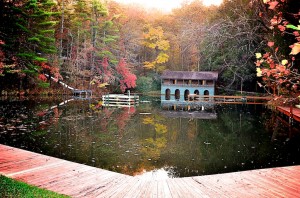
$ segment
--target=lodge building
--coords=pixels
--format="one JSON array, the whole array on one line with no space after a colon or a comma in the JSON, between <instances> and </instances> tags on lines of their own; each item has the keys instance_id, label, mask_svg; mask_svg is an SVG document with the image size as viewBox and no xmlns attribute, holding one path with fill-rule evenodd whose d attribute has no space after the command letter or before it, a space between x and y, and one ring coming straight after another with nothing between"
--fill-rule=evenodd
<instances>
[{"instance_id":1,"label":"lodge building","mask_svg":"<svg viewBox=\"0 0 300 198\"><path fill-rule=\"evenodd\" d=\"M211 96L215 95L215 85L218 78L218 72L201 72L179 71L165 71L161 76L161 94L163 100L168 100L187 101L190 94Z\"/></svg>"}]
</instances>

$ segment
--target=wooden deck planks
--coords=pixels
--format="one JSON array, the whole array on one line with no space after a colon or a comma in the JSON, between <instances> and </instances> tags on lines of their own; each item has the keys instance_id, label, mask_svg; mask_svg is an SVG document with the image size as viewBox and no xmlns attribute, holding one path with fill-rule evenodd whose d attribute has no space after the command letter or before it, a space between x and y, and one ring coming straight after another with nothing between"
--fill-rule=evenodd
<instances>
[{"instance_id":1,"label":"wooden deck planks","mask_svg":"<svg viewBox=\"0 0 300 198\"><path fill-rule=\"evenodd\" d=\"M212 197L286 197L300 197L300 166L294 166L246 171L231 173L213 175L182 178L159 178L156 174L151 174L133 177L76 163L63 160L2 145L0 145L0 174L2 174L33 185L44 188L74 197L94 198L95 197L137 198L141 197L150 198L159 197L157 198L201 197L207 198Z\"/></svg>"},{"instance_id":2,"label":"wooden deck planks","mask_svg":"<svg viewBox=\"0 0 300 198\"><path fill-rule=\"evenodd\" d=\"M297 121L300 122L300 110L299 108L291 107L279 106L275 108L277 109L277 110L284 114L288 116L290 116ZM292 109L292 113L291 111Z\"/></svg>"}]
</instances>

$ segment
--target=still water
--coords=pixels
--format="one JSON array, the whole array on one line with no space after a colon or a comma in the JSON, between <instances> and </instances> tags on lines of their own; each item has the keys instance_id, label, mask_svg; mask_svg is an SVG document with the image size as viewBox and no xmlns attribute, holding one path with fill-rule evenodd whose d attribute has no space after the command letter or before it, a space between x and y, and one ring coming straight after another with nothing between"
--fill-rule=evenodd
<instances>
[{"instance_id":1,"label":"still water","mask_svg":"<svg viewBox=\"0 0 300 198\"><path fill-rule=\"evenodd\" d=\"M145 98L137 107L123 108L103 108L97 100L71 100L61 103L67 99L51 98L35 98L33 99L6 99L0 100L0 143L80 163L130 175L146 174L150 172L160 172L169 177L180 177L213 174L263 168L283 166L300 164L300 135L298 127L288 127L274 114L261 105L216 105L208 110L188 111L166 109L161 107L161 101L157 98Z\"/></svg>"}]
</instances>

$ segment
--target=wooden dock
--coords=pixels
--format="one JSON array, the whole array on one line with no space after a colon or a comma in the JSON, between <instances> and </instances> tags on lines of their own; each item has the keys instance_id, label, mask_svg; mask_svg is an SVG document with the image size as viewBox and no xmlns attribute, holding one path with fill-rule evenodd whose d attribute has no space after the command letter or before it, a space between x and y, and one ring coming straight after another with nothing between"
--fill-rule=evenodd
<instances>
[{"instance_id":1,"label":"wooden dock","mask_svg":"<svg viewBox=\"0 0 300 198\"><path fill-rule=\"evenodd\" d=\"M201 95L192 94L188 95L189 102L212 102L218 104L241 104L245 103L250 104L263 104L272 99L272 97L268 97L252 96L234 96L216 95L209 96L207 95Z\"/></svg>"},{"instance_id":2,"label":"wooden dock","mask_svg":"<svg viewBox=\"0 0 300 198\"><path fill-rule=\"evenodd\" d=\"M300 196L300 166L295 166L247 171L231 173L213 175L182 178L160 178L155 172L141 176L129 176L100 169L47 156L15 148L0 144L0 174L43 188L74 197L94 198L97 197L111 197L116 198L123 197L134 198L145 197L158 197L156 198L169 197L175 198L184 197L226 197L230 198L239 197L282 197L295 198Z\"/></svg>"},{"instance_id":3,"label":"wooden dock","mask_svg":"<svg viewBox=\"0 0 300 198\"><path fill-rule=\"evenodd\" d=\"M289 107L281 106L277 106L276 109L277 110L282 113L284 114L290 118L297 121L298 122L300 122L300 109L295 107Z\"/></svg>"}]
</instances>

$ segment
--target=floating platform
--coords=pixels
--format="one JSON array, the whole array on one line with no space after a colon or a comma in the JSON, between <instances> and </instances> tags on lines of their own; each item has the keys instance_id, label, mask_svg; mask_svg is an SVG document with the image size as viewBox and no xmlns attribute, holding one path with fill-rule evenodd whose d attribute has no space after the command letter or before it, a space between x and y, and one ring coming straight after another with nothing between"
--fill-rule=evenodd
<instances>
[{"instance_id":1,"label":"floating platform","mask_svg":"<svg viewBox=\"0 0 300 198\"><path fill-rule=\"evenodd\" d=\"M137 95L133 95L127 94L129 95L119 94L106 94L108 95L103 95L102 98L103 103L102 106L113 107L123 107L134 106L139 104L139 96Z\"/></svg>"},{"instance_id":2,"label":"floating platform","mask_svg":"<svg viewBox=\"0 0 300 198\"><path fill-rule=\"evenodd\" d=\"M266 197L279 197L298 198L300 194L300 166L294 166L246 171L212 175L181 178L169 178L161 177L153 171L148 174L134 176L130 176L109 171L52 157L7 146L0 144L0 174L42 188L54 191L58 193L80 198L104 198L108 197L115 198L134 197L151 198L155 197L159 198L166 197L174 198L187 197L204 197L208 198L212 197L233 198L245 197L249 198Z\"/></svg>"}]
</instances>

